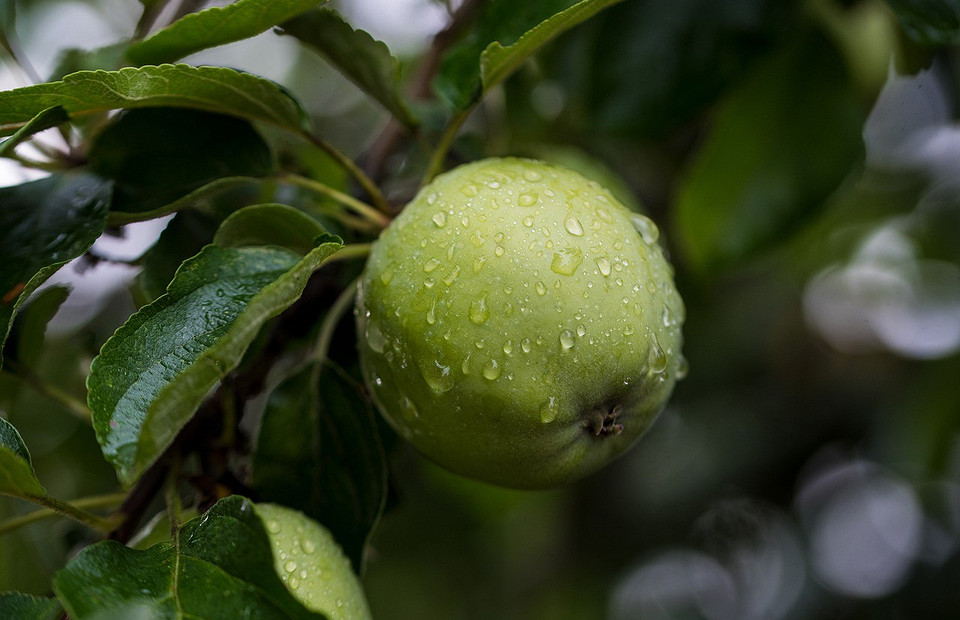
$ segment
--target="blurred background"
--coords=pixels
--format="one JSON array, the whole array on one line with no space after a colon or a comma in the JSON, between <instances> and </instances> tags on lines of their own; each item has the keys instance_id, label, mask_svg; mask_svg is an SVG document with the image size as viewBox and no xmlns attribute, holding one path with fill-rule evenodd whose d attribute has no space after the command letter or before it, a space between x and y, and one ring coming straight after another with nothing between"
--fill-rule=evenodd
<instances>
[{"instance_id":1,"label":"blurred background","mask_svg":"<svg viewBox=\"0 0 960 620\"><path fill-rule=\"evenodd\" d=\"M960 22L950 36L917 28L908 8L925 3L873 0L627 0L556 40L484 103L467 125L453 152L463 159L506 153L558 160L614 188L657 221L687 307L684 353L690 368L658 422L627 456L594 476L567 488L535 493L501 490L447 474L406 449L397 454L392 505L374 534L364 582L375 617L393 619L649 619L960 618L960 140ZM71 397L84 400L83 377L99 346L135 308L136 261L167 223L163 220L129 227L122 237L104 237L93 250L104 261L70 264L52 279L42 295L70 294L28 363ZM387 116L350 83L290 38L270 34L201 53L186 62L240 67L288 86L314 119L319 132L352 156L360 156L383 128ZM3 373L0 377L0 411L18 427L51 494L67 498L114 491L118 485L90 430L67 409ZM0 90L53 76L69 48L92 49L130 35L142 8L138 1L19 0L13 40L33 66L17 68L0 55ZM355 25L387 43L409 73L452 7L428 0L341 0L333 4ZM40 593L85 533L66 520L43 522L0 537L0 588ZM387 164L387 188L401 196L423 163L415 151L400 149ZM0 185L14 185L37 175L0 159ZM0 520L29 510L24 503L0 497ZM428 119L440 104L425 100L421 113ZM959 15L956 2L928 2Z\"/></svg>"}]
</instances>

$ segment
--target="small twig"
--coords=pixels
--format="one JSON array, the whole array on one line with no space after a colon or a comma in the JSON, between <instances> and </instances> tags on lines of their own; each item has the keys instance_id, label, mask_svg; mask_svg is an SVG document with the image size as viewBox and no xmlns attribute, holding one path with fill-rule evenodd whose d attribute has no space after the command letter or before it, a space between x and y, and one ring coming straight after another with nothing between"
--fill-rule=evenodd
<instances>
[{"instance_id":1,"label":"small twig","mask_svg":"<svg viewBox=\"0 0 960 620\"><path fill-rule=\"evenodd\" d=\"M22 495L21 498L39 505L72 519L95 530L105 533L109 532L119 525L121 517L116 514L106 518L91 513L68 502L46 495Z\"/></svg>"},{"instance_id":2,"label":"small twig","mask_svg":"<svg viewBox=\"0 0 960 620\"><path fill-rule=\"evenodd\" d=\"M19 528L39 521L63 515L62 513L52 508L44 508L16 517L8 519L0 523L0 536ZM75 499L68 503L74 507L80 509L90 509L110 507L120 504L126 497L126 493L114 493Z\"/></svg>"},{"instance_id":3,"label":"small twig","mask_svg":"<svg viewBox=\"0 0 960 620\"><path fill-rule=\"evenodd\" d=\"M352 175L357 182L370 198L376 208L383 213L389 213L389 206L383 194L377 185L356 163L325 139L307 132L303 132L304 138L328 154L342 167Z\"/></svg>"},{"instance_id":4,"label":"small twig","mask_svg":"<svg viewBox=\"0 0 960 620\"><path fill-rule=\"evenodd\" d=\"M71 413L89 424L92 418L91 412L87 405L78 399L68 394L59 388L47 383L29 368L14 361L8 361L7 366L13 372L0 371L0 373L14 377L33 389L40 394L49 398L62 406Z\"/></svg>"},{"instance_id":5,"label":"small twig","mask_svg":"<svg viewBox=\"0 0 960 620\"><path fill-rule=\"evenodd\" d=\"M292 173L282 175L280 179L330 198L349 208L366 221L381 230L390 224L390 218L371 206L349 195L320 182Z\"/></svg>"},{"instance_id":6,"label":"small twig","mask_svg":"<svg viewBox=\"0 0 960 620\"><path fill-rule=\"evenodd\" d=\"M163 486L169 466L167 454L163 454L143 475L114 514L123 519L118 526L111 530L108 535L110 539L125 543L133 536L145 512L159 491Z\"/></svg>"},{"instance_id":7,"label":"small twig","mask_svg":"<svg viewBox=\"0 0 960 620\"><path fill-rule=\"evenodd\" d=\"M133 39L138 40L144 38L150 31L159 16L171 0L163 0L145 6L140 18L135 28Z\"/></svg>"},{"instance_id":8,"label":"small twig","mask_svg":"<svg viewBox=\"0 0 960 620\"><path fill-rule=\"evenodd\" d=\"M455 115L447 127L442 136L440 141L435 148L420 186L423 186L430 182L436 175L443 171L448 151L460 129L477 105L473 104Z\"/></svg>"}]
</instances>

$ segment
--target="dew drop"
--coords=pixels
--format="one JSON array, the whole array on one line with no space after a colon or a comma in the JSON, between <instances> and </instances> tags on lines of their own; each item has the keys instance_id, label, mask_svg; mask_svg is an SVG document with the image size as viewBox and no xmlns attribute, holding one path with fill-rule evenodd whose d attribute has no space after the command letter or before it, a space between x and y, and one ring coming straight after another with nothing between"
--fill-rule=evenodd
<instances>
[{"instance_id":1,"label":"dew drop","mask_svg":"<svg viewBox=\"0 0 960 620\"><path fill-rule=\"evenodd\" d=\"M473 271L476 275L482 268L486 261L486 256L481 256L474 260L473 267Z\"/></svg>"},{"instance_id":2,"label":"dew drop","mask_svg":"<svg viewBox=\"0 0 960 620\"><path fill-rule=\"evenodd\" d=\"M559 412L555 397L551 396L541 404L539 410L541 421L543 423L550 423L556 420Z\"/></svg>"},{"instance_id":3,"label":"dew drop","mask_svg":"<svg viewBox=\"0 0 960 620\"><path fill-rule=\"evenodd\" d=\"M436 303L434 302L431 306L426 315L426 320L428 324L432 325L436 323L436 316L435 311Z\"/></svg>"},{"instance_id":4,"label":"dew drop","mask_svg":"<svg viewBox=\"0 0 960 620\"><path fill-rule=\"evenodd\" d=\"M382 353L384 349L384 337L377 323L371 320L367 325L365 332L366 342L371 349L378 353Z\"/></svg>"},{"instance_id":5,"label":"dew drop","mask_svg":"<svg viewBox=\"0 0 960 620\"><path fill-rule=\"evenodd\" d=\"M426 203L430 205L436 204L435 203L437 199L437 194L435 193L431 193L427 196Z\"/></svg>"},{"instance_id":6,"label":"dew drop","mask_svg":"<svg viewBox=\"0 0 960 620\"><path fill-rule=\"evenodd\" d=\"M655 244L659 237L659 231L655 223L647 217L639 214L635 214L631 216L631 221L634 227L641 236L646 244Z\"/></svg>"},{"instance_id":7,"label":"dew drop","mask_svg":"<svg viewBox=\"0 0 960 620\"><path fill-rule=\"evenodd\" d=\"M300 584L300 582L298 578L294 577L290 577L287 583L288 583L289 587L293 589L297 589Z\"/></svg>"},{"instance_id":8,"label":"dew drop","mask_svg":"<svg viewBox=\"0 0 960 620\"><path fill-rule=\"evenodd\" d=\"M460 266L458 265L448 274L443 279L444 283L448 286L452 285L452 284L457 278L460 272Z\"/></svg>"},{"instance_id":9,"label":"dew drop","mask_svg":"<svg viewBox=\"0 0 960 620\"><path fill-rule=\"evenodd\" d=\"M469 311L469 317L472 322L479 325L484 323L489 319L490 313L486 300L486 295L484 295L472 302Z\"/></svg>"},{"instance_id":10,"label":"dew drop","mask_svg":"<svg viewBox=\"0 0 960 620\"><path fill-rule=\"evenodd\" d=\"M437 393L443 393L449 391L454 386L454 379L450 371L450 367L441 363L438 359L431 361L421 361L419 365L422 376L429 386Z\"/></svg>"},{"instance_id":11,"label":"dew drop","mask_svg":"<svg viewBox=\"0 0 960 620\"><path fill-rule=\"evenodd\" d=\"M597 265L600 272L604 277L608 276L611 272L611 265L609 260L605 257L601 257L597 259Z\"/></svg>"},{"instance_id":12,"label":"dew drop","mask_svg":"<svg viewBox=\"0 0 960 620\"><path fill-rule=\"evenodd\" d=\"M470 371L470 359L472 355L468 354L463 360L461 364L461 371L464 375L468 375Z\"/></svg>"},{"instance_id":13,"label":"dew drop","mask_svg":"<svg viewBox=\"0 0 960 620\"><path fill-rule=\"evenodd\" d=\"M527 216L522 220L522 224L526 227L532 227L533 223L533 218L529 216Z\"/></svg>"},{"instance_id":14,"label":"dew drop","mask_svg":"<svg viewBox=\"0 0 960 620\"><path fill-rule=\"evenodd\" d=\"M303 550L305 554L311 554L315 552L316 546L314 542L308 539L303 540L301 545Z\"/></svg>"},{"instance_id":15,"label":"dew drop","mask_svg":"<svg viewBox=\"0 0 960 620\"><path fill-rule=\"evenodd\" d=\"M521 342L521 348L524 353L529 353L532 349L532 344L529 338L524 338Z\"/></svg>"},{"instance_id":16,"label":"dew drop","mask_svg":"<svg viewBox=\"0 0 960 620\"><path fill-rule=\"evenodd\" d=\"M596 210L598 217L602 220L606 222L612 222L613 218L607 210L601 207Z\"/></svg>"},{"instance_id":17,"label":"dew drop","mask_svg":"<svg viewBox=\"0 0 960 620\"><path fill-rule=\"evenodd\" d=\"M654 374L660 374L666 369L667 363L667 358L665 353L654 337L654 341L650 347L648 357L648 364L650 372Z\"/></svg>"},{"instance_id":18,"label":"dew drop","mask_svg":"<svg viewBox=\"0 0 960 620\"><path fill-rule=\"evenodd\" d=\"M426 262L423 267L423 271L427 273L433 272L434 270L438 268L441 264L439 260L435 258L432 258Z\"/></svg>"},{"instance_id":19,"label":"dew drop","mask_svg":"<svg viewBox=\"0 0 960 620\"><path fill-rule=\"evenodd\" d=\"M279 532L281 528L279 522L274 520L270 520L267 524L267 528L270 532L275 534Z\"/></svg>"},{"instance_id":20,"label":"dew drop","mask_svg":"<svg viewBox=\"0 0 960 620\"><path fill-rule=\"evenodd\" d=\"M388 285L392 280L395 273L395 266L390 264L380 275L380 280L384 285Z\"/></svg>"},{"instance_id":21,"label":"dew drop","mask_svg":"<svg viewBox=\"0 0 960 620\"><path fill-rule=\"evenodd\" d=\"M524 178L528 181L533 182L537 182L541 181L543 177L540 173L533 170L525 170L523 174Z\"/></svg>"},{"instance_id":22,"label":"dew drop","mask_svg":"<svg viewBox=\"0 0 960 620\"><path fill-rule=\"evenodd\" d=\"M468 228L469 226L469 218L465 216L464 215L461 219L461 224L464 228Z\"/></svg>"},{"instance_id":23,"label":"dew drop","mask_svg":"<svg viewBox=\"0 0 960 620\"><path fill-rule=\"evenodd\" d=\"M432 220L437 227L441 228L445 226L446 222L446 217L445 213L441 212L437 212L432 216Z\"/></svg>"},{"instance_id":24,"label":"dew drop","mask_svg":"<svg viewBox=\"0 0 960 620\"><path fill-rule=\"evenodd\" d=\"M494 254L498 257L504 256L503 255L505 251L503 247L499 245L495 247Z\"/></svg>"},{"instance_id":25,"label":"dew drop","mask_svg":"<svg viewBox=\"0 0 960 620\"><path fill-rule=\"evenodd\" d=\"M560 335L559 339L561 347L565 350L571 349L574 345L575 341L573 333L568 330L564 330Z\"/></svg>"},{"instance_id":26,"label":"dew drop","mask_svg":"<svg viewBox=\"0 0 960 620\"><path fill-rule=\"evenodd\" d=\"M581 337L585 335L586 329L584 325L580 324L579 326L578 324L576 331L577 331L577 335Z\"/></svg>"},{"instance_id":27,"label":"dew drop","mask_svg":"<svg viewBox=\"0 0 960 620\"><path fill-rule=\"evenodd\" d=\"M551 270L556 273L563 275L573 275L583 261L583 256L581 250L575 247L568 247L554 252L551 264Z\"/></svg>"},{"instance_id":28,"label":"dew drop","mask_svg":"<svg viewBox=\"0 0 960 620\"><path fill-rule=\"evenodd\" d=\"M295 561L289 560L291 561L287 561L284 565L284 569L288 572L293 572L297 569L298 565Z\"/></svg>"},{"instance_id":29,"label":"dew drop","mask_svg":"<svg viewBox=\"0 0 960 620\"><path fill-rule=\"evenodd\" d=\"M569 216L565 221L564 225L568 233L575 236L583 236L584 232L581 222L574 216Z\"/></svg>"},{"instance_id":30,"label":"dew drop","mask_svg":"<svg viewBox=\"0 0 960 620\"><path fill-rule=\"evenodd\" d=\"M486 183L487 187L488 187L492 189L497 189L501 187L501 184L497 181L490 181Z\"/></svg>"},{"instance_id":31,"label":"dew drop","mask_svg":"<svg viewBox=\"0 0 960 620\"><path fill-rule=\"evenodd\" d=\"M491 358L488 363L483 366L482 373L483 377L488 380L495 380L501 376L502 371L502 367L496 359Z\"/></svg>"},{"instance_id":32,"label":"dew drop","mask_svg":"<svg viewBox=\"0 0 960 620\"><path fill-rule=\"evenodd\" d=\"M431 288L434 286L435 282L434 278L432 277L428 277L424 279L424 284L427 288Z\"/></svg>"},{"instance_id":33,"label":"dew drop","mask_svg":"<svg viewBox=\"0 0 960 620\"><path fill-rule=\"evenodd\" d=\"M530 207L535 205L538 201L538 195L534 192L522 192L518 198L518 205L522 207Z\"/></svg>"},{"instance_id":34,"label":"dew drop","mask_svg":"<svg viewBox=\"0 0 960 620\"><path fill-rule=\"evenodd\" d=\"M460 188L460 192L464 195L468 197L475 197L478 193L478 189L476 185L471 183L465 185Z\"/></svg>"},{"instance_id":35,"label":"dew drop","mask_svg":"<svg viewBox=\"0 0 960 620\"><path fill-rule=\"evenodd\" d=\"M685 357L681 355L679 361L678 367L676 373L676 380L682 380L687 376L689 372L689 362Z\"/></svg>"},{"instance_id":36,"label":"dew drop","mask_svg":"<svg viewBox=\"0 0 960 620\"><path fill-rule=\"evenodd\" d=\"M629 324L624 327L623 332L624 336L629 336L634 334L635 330L633 326Z\"/></svg>"},{"instance_id":37,"label":"dew drop","mask_svg":"<svg viewBox=\"0 0 960 620\"><path fill-rule=\"evenodd\" d=\"M542 281L538 281L535 286L536 292L541 296L545 295L547 291L547 289L545 285Z\"/></svg>"}]
</instances>

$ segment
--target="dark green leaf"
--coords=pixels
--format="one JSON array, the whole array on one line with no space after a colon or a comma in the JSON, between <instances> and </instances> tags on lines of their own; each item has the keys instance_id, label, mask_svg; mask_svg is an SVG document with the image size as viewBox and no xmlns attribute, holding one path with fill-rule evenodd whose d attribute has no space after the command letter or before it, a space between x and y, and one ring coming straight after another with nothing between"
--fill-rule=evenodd
<instances>
[{"instance_id":1,"label":"dark green leaf","mask_svg":"<svg viewBox=\"0 0 960 620\"><path fill-rule=\"evenodd\" d=\"M109 208L111 189L110 183L91 175L64 175L51 177L17 186L0 189L0 349L5 341L13 317L22 303L36 288L65 263L83 254L102 233Z\"/></svg>"},{"instance_id":2,"label":"dark green leaf","mask_svg":"<svg viewBox=\"0 0 960 620\"><path fill-rule=\"evenodd\" d=\"M54 589L73 620L140 617L161 618L232 619L236 618L291 619L324 617L306 609L290 592L276 572L271 542L254 505L244 498L233 496L219 502L204 515L185 524L175 540L158 544L144 551L131 549L113 541L104 541L86 548L54 576Z\"/></svg>"},{"instance_id":3,"label":"dark green leaf","mask_svg":"<svg viewBox=\"0 0 960 620\"><path fill-rule=\"evenodd\" d=\"M238 364L263 324L294 302L300 295L310 274L342 246L337 239L323 238L318 246L303 258L290 250L273 247L223 248L212 244L180 267L166 294L137 312L108 340L92 363L88 384L88 401L93 414L94 427L105 456L114 466L122 483L129 486L155 460L190 419L208 391Z\"/></svg>"},{"instance_id":4,"label":"dark green leaf","mask_svg":"<svg viewBox=\"0 0 960 620\"><path fill-rule=\"evenodd\" d=\"M19 433L14 426L0 417L0 492L16 496L40 496L45 495L45 491L36 476L29 453Z\"/></svg>"},{"instance_id":5,"label":"dark green leaf","mask_svg":"<svg viewBox=\"0 0 960 620\"><path fill-rule=\"evenodd\" d=\"M51 597L42 597L14 592L0 593L0 618L7 620L55 620L61 616L62 609L58 601Z\"/></svg>"},{"instance_id":6,"label":"dark green leaf","mask_svg":"<svg viewBox=\"0 0 960 620\"><path fill-rule=\"evenodd\" d=\"M303 111L284 89L269 80L223 67L193 67L185 64L121 68L117 71L82 71L66 76L63 80L0 92L0 125L25 123L47 108L61 106L71 115L115 109L127 109L164 106L192 108L266 122L298 133L307 126Z\"/></svg>"},{"instance_id":7,"label":"dark green leaf","mask_svg":"<svg viewBox=\"0 0 960 620\"><path fill-rule=\"evenodd\" d=\"M238 0L223 7L214 7L186 15L172 24L129 48L127 55L136 64L154 64L174 61L201 50L252 37L289 18L327 0Z\"/></svg>"},{"instance_id":8,"label":"dark green leaf","mask_svg":"<svg viewBox=\"0 0 960 620\"><path fill-rule=\"evenodd\" d=\"M68 119L66 112L61 107L57 106L43 111L36 116L14 133L6 140L0 144L0 157L11 157L14 153L14 148L19 144L33 135L66 122Z\"/></svg>"},{"instance_id":9,"label":"dark green leaf","mask_svg":"<svg viewBox=\"0 0 960 620\"><path fill-rule=\"evenodd\" d=\"M66 50L61 54L57 63L47 81L60 80L67 75L81 71L114 70L130 64L126 60L126 50L130 44L127 40L122 42L90 50L73 48Z\"/></svg>"},{"instance_id":10,"label":"dark green leaf","mask_svg":"<svg viewBox=\"0 0 960 620\"><path fill-rule=\"evenodd\" d=\"M398 92L398 81L399 65L385 44L375 39L364 31L354 29L334 10L320 9L304 13L282 24L282 33L292 35L323 55L345 76L377 101L404 125L412 128L416 123Z\"/></svg>"},{"instance_id":11,"label":"dark green leaf","mask_svg":"<svg viewBox=\"0 0 960 620\"><path fill-rule=\"evenodd\" d=\"M621 139L626 133L644 138L662 136L694 118L745 75L757 60L772 50L783 35L794 30L798 18L795 0L741 0L733 10L730 5L709 0L647 0L639 2L625 2L610 8L565 40L563 45L551 47L546 68L547 76L563 85L567 109L573 122L583 122L586 134L599 130Z\"/></svg>"},{"instance_id":12,"label":"dark green leaf","mask_svg":"<svg viewBox=\"0 0 960 620\"><path fill-rule=\"evenodd\" d=\"M112 211L141 214L167 214L172 203L205 186L225 178L266 176L275 169L269 147L248 122L234 117L196 110L172 108L150 108L126 112L98 135L90 150L89 157L92 170L101 176L115 181Z\"/></svg>"},{"instance_id":13,"label":"dark green leaf","mask_svg":"<svg viewBox=\"0 0 960 620\"><path fill-rule=\"evenodd\" d=\"M677 212L681 240L692 266L703 271L739 261L783 238L813 215L849 172L862 153L860 133L864 117L840 56L825 39L808 32L761 66L721 107L712 131L679 192Z\"/></svg>"},{"instance_id":14,"label":"dark green leaf","mask_svg":"<svg viewBox=\"0 0 960 620\"><path fill-rule=\"evenodd\" d=\"M362 569L366 543L382 513L386 496L386 460L370 405L358 384L334 366L326 366L321 370L311 364L285 381L270 394L261 424L253 466L253 486L263 499L293 507L316 519L322 519L343 547L358 572Z\"/></svg>"},{"instance_id":15,"label":"dark green leaf","mask_svg":"<svg viewBox=\"0 0 960 620\"><path fill-rule=\"evenodd\" d=\"M7 342L3 357L8 360L15 360L28 367L32 367L41 354L47 325L56 313L69 294L69 287L57 285L45 288L35 293L18 314L12 326L11 335Z\"/></svg>"},{"instance_id":16,"label":"dark green leaf","mask_svg":"<svg viewBox=\"0 0 960 620\"><path fill-rule=\"evenodd\" d=\"M227 196L232 196L261 189L263 182L262 178L245 177L227 177L219 178L204 185L173 201L148 211L136 212L112 211L107 222L112 225L119 225L157 218L175 213Z\"/></svg>"},{"instance_id":17,"label":"dark green leaf","mask_svg":"<svg viewBox=\"0 0 960 620\"><path fill-rule=\"evenodd\" d=\"M465 39L445 57L435 83L438 93L455 109L464 109L479 98L483 92L503 80L538 48L559 34L583 21L602 9L621 0L540 0L528 2L515 2L511 0L495 0L486 6L477 25Z\"/></svg>"},{"instance_id":18,"label":"dark green leaf","mask_svg":"<svg viewBox=\"0 0 960 620\"><path fill-rule=\"evenodd\" d=\"M151 301L161 296L173 278L177 270L183 262L196 254L211 241L219 223L217 218L197 210L185 210L177 213L167 226L154 246L144 254L141 260L142 270L140 276L140 282L147 300Z\"/></svg>"},{"instance_id":19,"label":"dark green leaf","mask_svg":"<svg viewBox=\"0 0 960 620\"><path fill-rule=\"evenodd\" d=\"M930 45L950 45L960 42L960 0L887 0L896 13L904 29L909 36L918 42Z\"/></svg>"},{"instance_id":20,"label":"dark green leaf","mask_svg":"<svg viewBox=\"0 0 960 620\"><path fill-rule=\"evenodd\" d=\"M315 246L315 240L325 232L318 222L295 208L281 204L261 204L242 208L226 218L218 230L213 242L222 247L239 247L255 245L272 245L287 248L304 255Z\"/></svg>"}]
</instances>

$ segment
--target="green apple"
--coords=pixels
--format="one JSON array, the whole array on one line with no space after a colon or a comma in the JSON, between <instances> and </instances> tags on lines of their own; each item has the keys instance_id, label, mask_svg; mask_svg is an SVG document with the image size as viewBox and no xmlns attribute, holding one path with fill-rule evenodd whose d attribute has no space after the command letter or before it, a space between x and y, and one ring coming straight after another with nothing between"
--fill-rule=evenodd
<instances>
[{"instance_id":1,"label":"green apple","mask_svg":"<svg viewBox=\"0 0 960 620\"><path fill-rule=\"evenodd\" d=\"M651 220L626 208L606 189L571 170L538 161L513 158L492 158L464 165L437 177L414 198L374 244L357 294L357 326L362 373L376 404L390 424L426 456L454 472L503 486L519 488L547 488L582 478L624 452L655 420L685 367L681 352L684 307L658 241L658 230Z\"/></svg>"},{"instance_id":2,"label":"green apple","mask_svg":"<svg viewBox=\"0 0 960 620\"><path fill-rule=\"evenodd\" d=\"M262 519L272 546L275 569L291 593L303 606L312 611L323 613L330 620L368 620L371 616L362 587L348 559L331 534L327 529L298 511L276 504L262 503L256 505L255 510Z\"/></svg>"}]
</instances>

